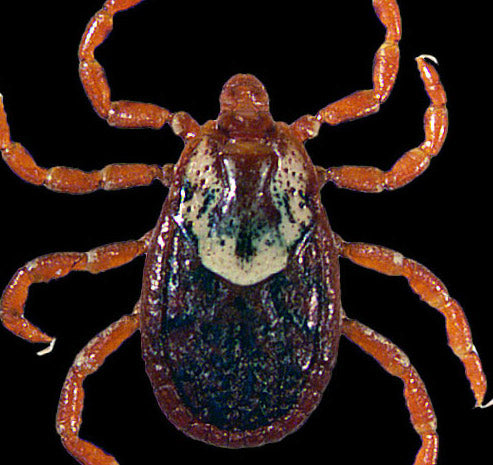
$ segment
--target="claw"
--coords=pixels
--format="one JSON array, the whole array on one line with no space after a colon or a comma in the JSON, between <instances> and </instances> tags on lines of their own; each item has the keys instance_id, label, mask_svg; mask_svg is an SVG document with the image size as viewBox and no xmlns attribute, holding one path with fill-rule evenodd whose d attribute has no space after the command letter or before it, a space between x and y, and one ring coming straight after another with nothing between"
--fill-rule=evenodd
<instances>
[{"instance_id":1,"label":"claw","mask_svg":"<svg viewBox=\"0 0 493 465\"><path fill-rule=\"evenodd\" d=\"M421 54L415 59L427 59L433 62L437 65L439 64L437 58L432 55L428 54Z\"/></svg>"},{"instance_id":2,"label":"claw","mask_svg":"<svg viewBox=\"0 0 493 465\"><path fill-rule=\"evenodd\" d=\"M493 399L491 399L488 403L480 405L477 405L478 408L484 409L489 407L493 405Z\"/></svg>"},{"instance_id":3,"label":"claw","mask_svg":"<svg viewBox=\"0 0 493 465\"><path fill-rule=\"evenodd\" d=\"M37 352L37 355L40 356L46 355L52 351L56 340L56 338L53 338L47 347Z\"/></svg>"}]
</instances>

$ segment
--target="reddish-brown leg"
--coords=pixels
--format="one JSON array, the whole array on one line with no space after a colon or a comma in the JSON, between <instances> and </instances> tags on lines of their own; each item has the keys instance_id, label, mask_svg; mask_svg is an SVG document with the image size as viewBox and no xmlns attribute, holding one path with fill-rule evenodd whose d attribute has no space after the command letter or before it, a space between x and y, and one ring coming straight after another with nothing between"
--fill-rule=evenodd
<instances>
[{"instance_id":1,"label":"reddish-brown leg","mask_svg":"<svg viewBox=\"0 0 493 465\"><path fill-rule=\"evenodd\" d=\"M464 365L467 377L476 400L476 406L482 406L487 387L486 377L483 371L479 356L473 344L471 331L464 313L458 302L451 297L443 283L424 266L403 256L398 252L379 246L362 243L349 243L341 241L341 254L355 263L387 275L405 277L413 291L425 302L440 312L445 318L448 343L451 348Z\"/></svg>"},{"instance_id":2,"label":"reddish-brown leg","mask_svg":"<svg viewBox=\"0 0 493 465\"><path fill-rule=\"evenodd\" d=\"M28 152L21 144L11 141L9 129L1 95L0 96L0 148L4 160L12 170L22 179L32 184L44 186L51 190L64 193L79 194L88 193L99 189L112 190L147 185L156 179L161 181L165 186L169 185L174 166L170 164L164 166L139 164L111 164L100 170L85 172L78 169L58 166L48 169L39 167Z\"/></svg>"},{"instance_id":3,"label":"reddish-brown leg","mask_svg":"<svg viewBox=\"0 0 493 465\"><path fill-rule=\"evenodd\" d=\"M386 36L384 41L375 54L373 66L373 89L358 91L346 97L323 108L315 117L308 115L302 117L293 123L293 127L303 140L316 136L318 129L317 123L326 123L333 125L363 117L377 112L380 106L388 97L393 87L399 67L399 49L398 44L401 37L401 21L399 9L396 0L373 0L373 6L378 17L386 29Z\"/></svg>"},{"instance_id":4,"label":"reddish-brown leg","mask_svg":"<svg viewBox=\"0 0 493 465\"><path fill-rule=\"evenodd\" d=\"M345 336L378 361L378 362L386 371L402 380L404 384L404 395L414 429L421 437L422 445L416 457L414 465L432 465L436 464L438 449L438 437L436 431L436 419L432 405L424 384L415 369L411 364L406 354L390 341L373 330L354 320L343 318L342 331Z\"/></svg>"},{"instance_id":5,"label":"reddish-brown leg","mask_svg":"<svg viewBox=\"0 0 493 465\"><path fill-rule=\"evenodd\" d=\"M6 287L0 300L0 319L5 327L18 336L30 342L37 343L53 343L54 339L43 332L24 317L24 308L30 286L35 283L47 282L51 280L60 278L73 271L88 271L95 274L123 265L131 261L136 257L146 252L150 235L149 233L139 240L109 244L99 247L87 252L67 252L55 253L36 258L19 269Z\"/></svg>"},{"instance_id":6,"label":"reddish-brown leg","mask_svg":"<svg viewBox=\"0 0 493 465\"><path fill-rule=\"evenodd\" d=\"M389 171L383 171L375 167L359 166L345 166L329 168L323 177L324 182L330 181L340 187L365 192L378 192L395 189L403 186L410 182L426 170L429 165L431 158L438 154L444 142L447 133L448 119L446 104L446 95L435 68L426 61L427 55L417 57L417 64L428 95L430 99L430 104L425 113L424 120L425 139L419 146L408 151L403 155L399 159Z\"/></svg>"},{"instance_id":7,"label":"reddish-brown leg","mask_svg":"<svg viewBox=\"0 0 493 465\"><path fill-rule=\"evenodd\" d=\"M86 93L91 102L93 107L100 117L104 119L112 126L128 128L149 128L158 129L171 120L173 115L166 109L153 104L128 101L111 101L111 93L104 69L94 57L94 51L106 38L113 28L113 16L118 12L133 7L143 0L107 0L102 7L89 22L81 41L79 51L79 74Z\"/></svg>"},{"instance_id":8,"label":"reddish-brown leg","mask_svg":"<svg viewBox=\"0 0 493 465\"><path fill-rule=\"evenodd\" d=\"M84 465L118 465L117 461L92 443L79 438L79 432L82 421L82 413L84 401L84 394L83 383L86 377L96 371L104 362L107 356L113 352L139 328L139 312L137 304L135 313L124 316L93 338L76 357L74 362L68 373L61 392L56 421L57 430L61 437L64 446L71 455L80 463Z\"/></svg>"}]
</instances>

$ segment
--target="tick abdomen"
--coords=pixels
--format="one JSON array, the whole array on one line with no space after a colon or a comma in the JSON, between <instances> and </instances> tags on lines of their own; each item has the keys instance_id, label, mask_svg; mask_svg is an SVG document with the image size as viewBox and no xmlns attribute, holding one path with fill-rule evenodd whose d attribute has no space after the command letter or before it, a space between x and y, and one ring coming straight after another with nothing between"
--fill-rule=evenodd
<instances>
[{"instance_id":1,"label":"tick abdomen","mask_svg":"<svg viewBox=\"0 0 493 465\"><path fill-rule=\"evenodd\" d=\"M331 262L325 246L327 241L309 241L292 252L297 260L290 260L285 269L254 285L242 286L232 283L204 267L194 246L176 225L168 233L174 235L174 244L163 259L159 282L143 335L148 371L161 407L170 420L186 432L191 425L183 424L183 413L176 419L173 410L177 403L159 398L162 386L171 386L180 404L194 420L227 433L246 433L288 423L283 436L301 425L318 403L329 378L337 353L340 320L338 294L332 287L336 281L337 260ZM317 237L321 233L319 225L310 232Z\"/></svg>"},{"instance_id":2,"label":"tick abdomen","mask_svg":"<svg viewBox=\"0 0 493 465\"><path fill-rule=\"evenodd\" d=\"M199 266L191 276L189 282L195 289L194 295L202 294L202 298L186 302L178 308L172 304L165 310L162 325L161 341L175 386L184 404L196 417L221 429L246 431L268 425L285 415L296 405L307 375L314 362L314 348L319 338L317 328L302 318L300 307L296 308L283 301L281 287L286 284L282 276L277 276L262 285L243 289L233 294L225 292L225 284L203 267Z\"/></svg>"}]
</instances>

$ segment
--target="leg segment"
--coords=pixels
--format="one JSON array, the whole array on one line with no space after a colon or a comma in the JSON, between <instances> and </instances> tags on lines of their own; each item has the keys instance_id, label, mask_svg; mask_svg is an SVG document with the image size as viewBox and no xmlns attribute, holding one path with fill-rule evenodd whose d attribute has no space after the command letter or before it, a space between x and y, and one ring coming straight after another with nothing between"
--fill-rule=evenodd
<instances>
[{"instance_id":1,"label":"leg segment","mask_svg":"<svg viewBox=\"0 0 493 465\"><path fill-rule=\"evenodd\" d=\"M467 377L476 400L476 406L482 406L487 386L486 377L483 371L480 359L473 344L471 331L464 313L458 302L451 297L443 283L425 267L415 261L404 257L399 253L383 247L361 243L353 243L341 242L341 254L357 264L374 270L387 275L405 277L413 291L425 302L442 313L446 321L446 328L449 346L464 365Z\"/></svg>"},{"instance_id":2,"label":"leg segment","mask_svg":"<svg viewBox=\"0 0 493 465\"><path fill-rule=\"evenodd\" d=\"M51 280L60 278L73 271L87 271L96 274L125 264L147 251L150 232L142 238L138 240L105 245L84 253L74 252L67 252L55 253L36 258L19 269L15 274L4 291L0 303L0 318L4 326L14 334L30 342L37 343L52 343L54 339L43 332L27 320L24 315L24 306L27 299L29 287L35 283L47 282Z\"/></svg>"},{"instance_id":3,"label":"leg segment","mask_svg":"<svg viewBox=\"0 0 493 465\"><path fill-rule=\"evenodd\" d=\"M378 111L380 106L388 97L393 87L399 67L399 49L398 44L401 37L401 21L399 9L396 0L373 0L373 6L378 17L386 29L385 40L375 54L373 68L373 89L358 91L331 104L319 111L315 118L318 122L333 125L367 116ZM313 136L313 131L306 131L305 127L310 128L313 124L313 116L304 116L297 120L293 125L300 135L304 135L304 140Z\"/></svg>"},{"instance_id":4,"label":"leg segment","mask_svg":"<svg viewBox=\"0 0 493 465\"><path fill-rule=\"evenodd\" d=\"M104 362L107 356L113 352L138 329L139 325L138 305L134 314L124 316L93 338L77 356L68 373L62 389L56 420L57 430L61 437L64 446L71 455L80 463L84 465L119 465L115 459L90 442L80 439L78 435L82 421L82 414L84 399L84 391L82 385L86 377L96 371Z\"/></svg>"},{"instance_id":5,"label":"leg segment","mask_svg":"<svg viewBox=\"0 0 493 465\"><path fill-rule=\"evenodd\" d=\"M448 124L448 119L446 106L446 95L435 68L425 61L426 55L417 58L418 67L428 95L430 99L430 105L426 111L424 118L425 139L423 143L405 153L394 165L390 170L385 172L375 167L345 166L329 168L326 172L325 181L331 181L339 187L365 192L377 193L385 189L392 190L403 186L410 182L426 170L429 165L431 158L438 154L445 140Z\"/></svg>"},{"instance_id":6,"label":"leg segment","mask_svg":"<svg viewBox=\"0 0 493 465\"><path fill-rule=\"evenodd\" d=\"M78 169L58 166L50 169L39 167L28 152L21 144L11 141L9 128L3 104L3 100L0 94L0 148L4 160L12 170L22 179L32 184L43 185L49 189L58 192L76 194L82 194L92 192L99 189L112 190L148 185L157 178L165 185L169 185L173 169L171 164L161 167L157 165L133 164L111 164L98 171L85 172Z\"/></svg>"},{"instance_id":7,"label":"leg segment","mask_svg":"<svg viewBox=\"0 0 493 465\"><path fill-rule=\"evenodd\" d=\"M422 445L416 457L414 465L432 465L436 464L438 449L438 437L436 431L436 419L431 402L423 382L405 354L390 341L371 329L356 321L344 318L342 328L343 334L362 349L378 361L381 366L392 375L400 378L404 383L404 395L414 429L421 437Z\"/></svg>"},{"instance_id":8,"label":"leg segment","mask_svg":"<svg viewBox=\"0 0 493 465\"><path fill-rule=\"evenodd\" d=\"M143 0L107 0L101 9L93 17L88 24L80 44L79 53L79 74L86 93L91 102L94 109L100 117L106 120L110 125L123 128L148 128L159 129L169 122L172 115L168 110L152 104L129 101L111 101L111 93L103 67L98 63L94 56L94 51L106 38L113 28L113 16L118 12L133 7Z\"/></svg>"}]
</instances>

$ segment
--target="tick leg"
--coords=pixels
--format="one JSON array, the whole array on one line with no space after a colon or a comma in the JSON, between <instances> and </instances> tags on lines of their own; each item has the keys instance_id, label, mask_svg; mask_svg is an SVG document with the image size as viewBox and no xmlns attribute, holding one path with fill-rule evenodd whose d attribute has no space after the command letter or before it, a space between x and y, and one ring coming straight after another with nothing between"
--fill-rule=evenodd
<instances>
[{"instance_id":1,"label":"tick leg","mask_svg":"<svg viewBox=\"0 0 493 465\"><path fill-rule=\"evenodd\" d=\"M12 170L22 179L32 184L44 186L51 190L64 193L81 194L92 192L99 189L112 190L148 185L156 179L161 181L164 185L168 186L173 172L173 164L168 164L163 166L139 164L111 164L100 170L85 172L78 169L59 166L47 169L38 166L27 150L20 144L12 141L10 137L10 131L1 95L0 96L0 149L4 160Z\"/></svg>"},{"instance_id":2,"label":"tick leg","mask_svg":"<svg viewBox=\"0 0 493 465\"><path fill-rule=\"evenodd\" d=\"M390 341L373 330L354 320L343 318L342 331L345 336L378 361L381 366L392 375L401 379L404 384L404 395L414 429L421 437L422 445L416 457L414 465L432 465L436 464L438 449L438 437L436 431L436 419L432 405L424 384L420 377L404 352Z\"/></svg>"},{"instance_id":3,"label":"tick leg","mask_svg":"<svg viewBox=\"0 0 493 465\"><path fill-rule=\"evenodd\" d=\"M0 319L5 327L16 335L30 342L37 343L53 343L54 339L43 332L26 319L24 313L24 308L30 286L35 283L41 283L60 278L73 271L88 271L95 274L126 264L147 251L150 232L139 240L115 243L98 247L87 252L67 252L55 253L36 258L19 269L14 275L4 291L0 301Z\"/></svg>"},{"instance_id":4,"label":"tick leg","mask_svg":"<svg viewBox=\"0 0 493 465\"><path fill-rule=\"evenodd\" d=\"M445 318L448 343L451 348L464 365L467 377L476 400L476 406L482 406L487 386L486 377L483 371L479 356L473 344L471 331L465 315L459 303L450 296L445 286L438 278L422 265L413 260L404 257L398 252L379 246L362 243L353 243L341 242L342 255L357 264L390 276L402 276L406 278L413 291L426 303L439 311Z\"/></svg>"},{"instance_id":5,"label":"tick leg","mask_svg":"<svg viewBox=\"0 0 493 465\"><path fill-rule=\"evenodd\" d=\"M339 187L365 192L377 193L386 189L391 190L401 187L410 182L425 171L429 165L431 158L438 154L444 142L447 133L448 119L446 104L446 95L435 68L425 60L428 56L424 55L417 58L417 64L427 93L430 99L430 104L425 113L424 120L425 139L419 146L408 151L399 159L389 171L383 171L375 167L357 166L345 166L329 168L326 172L324 181L331 181Z\"/></svg>"},{"instance_id":6,"label":"tick leg","mask_svg":"<svg viewBox=\"0 0 493 465\"><path fill-rule=\"evenodd\" d=\"M118 12L133 7L143 0L107 0L102 7L89 22L81 41L79 49L79 74L86 93L95 111L112 126L123 128L149 128L158 129L170 122L173 115L166 109L153 104L123 100L119 101L112 101L110 88L105 73L104 69L94 57L94 51L106 38L113 28L113 17Z\"/></svg>"},{"instance_id":7,"label":"tick leg","mask_svg":"<svg viewBox=\"0 0 493 465\"><path fill-rule=\"evenodd\" d=\"M60 398L56 420L57 430L61 437L64 446L71 455L80 463L84 465L118 465L117 461L92 443L79 438L79 432L82 421L81 417L84 403L84 391L82 385L86 377L101 367L107 356L113 352L139 328L139 317L138 310L132 314L124 316L93 338L77 356L65 379Z\"/></svg>"},{"instance_id":8,"label":"tick leg","mask_svg":"<svg viewBox=\"0 0 493 465\"><path fill-rule=\"evenodd\" d=\"M378 17L386 29L386 36L384 41L375 54L373 66L373 89L358 91L331 104L319 111L315 118L309 115L301 117L293 125L304 139L314 137L313 131L306 131L304 127L312 127L314 119L319 122L334 125L366 116L377 112L380 106L388 97L393 87L399 67L399 49L398 44L401 37L401 21L399 9L396 0L373 0L373 6Z\"/></svg>"},{"instance_id":9,"label":"tick leg","mask_svg":"<svg viewBox=\"0 0 493 465\"><path fill-rule=\"evenodd\" d=\"M107 0L101 9L92 17L87 26L81 41L79 49L79 74L86 93L95 111L112 126L131 128L149 128L158 129L168 122L172 114L166 109L153 104L127 101L111 101L111 93L104 69L94 57L94 50L106 39L113 27L113 17L118 12L133 7L143 0Z\"/></svg>"}]
</instances>

